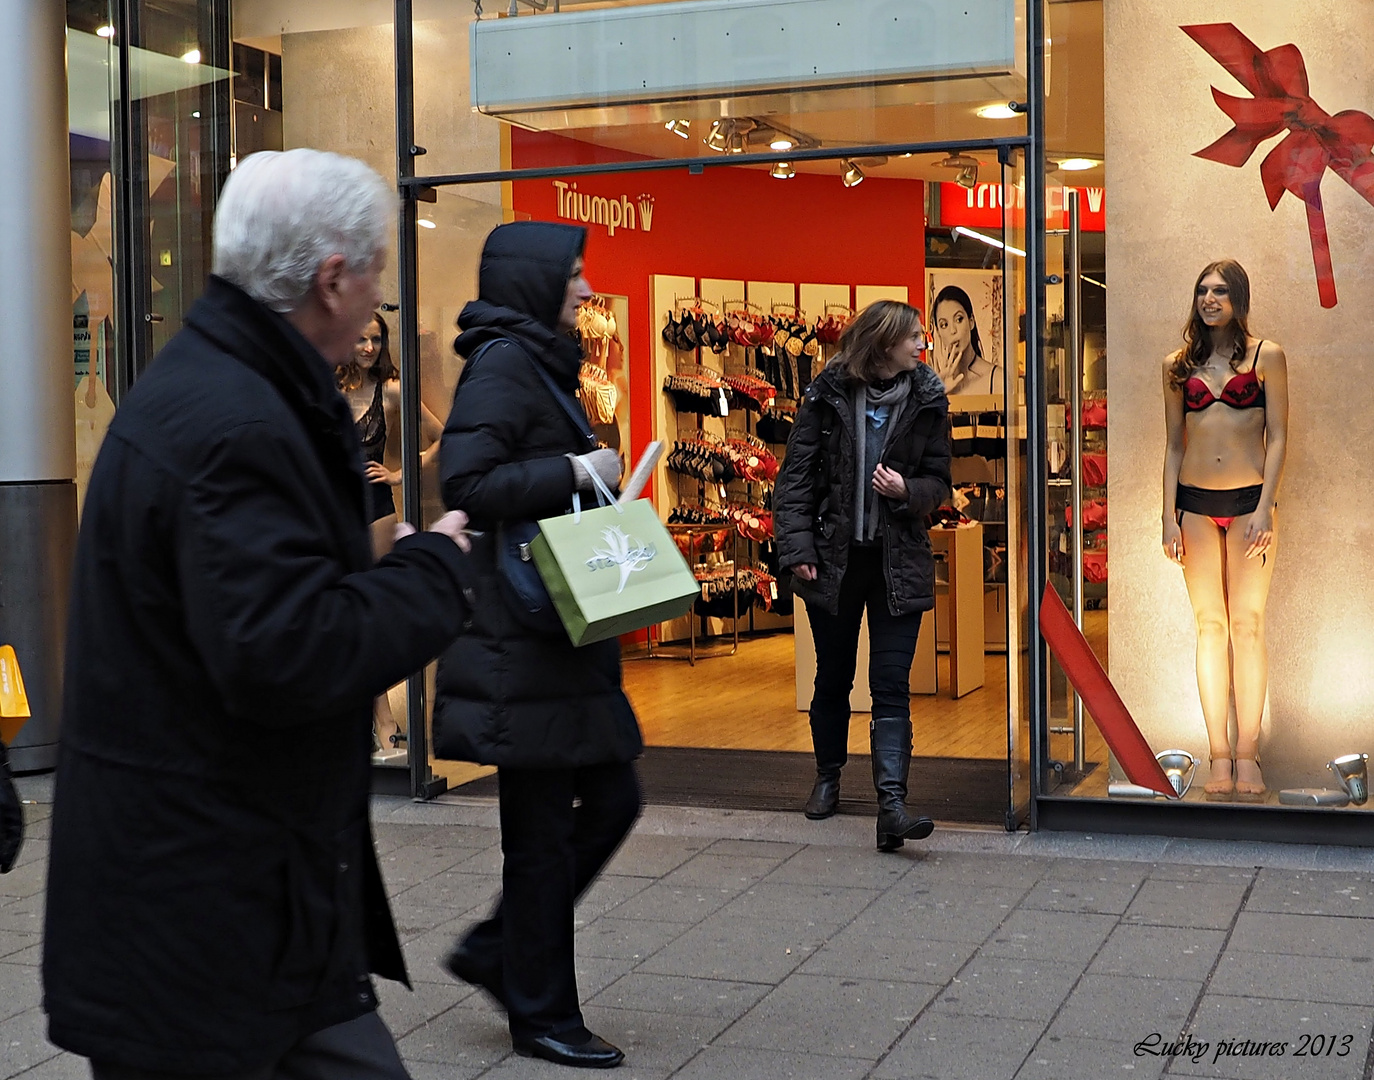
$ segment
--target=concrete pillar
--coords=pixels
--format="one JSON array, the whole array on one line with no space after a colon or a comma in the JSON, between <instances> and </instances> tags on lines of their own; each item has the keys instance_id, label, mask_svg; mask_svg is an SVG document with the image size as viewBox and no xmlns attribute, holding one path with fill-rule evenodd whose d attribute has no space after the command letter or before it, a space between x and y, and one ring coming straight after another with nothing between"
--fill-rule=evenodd
<instances>
[{"instance_id":1,"label":"concrete pillar","mask_svg":"<svg viewBox=\"0 0 1374 1080\"><path fill-rule=\"evenodd\" d=\"M0 25L7 51L0 72L0 144L6 148L6 164L0 171L0 297L5 305L0 343L0 642L15 646L33 715L12 746L9 759L17 771L45 770L55 765L60 711L65 622L76 527L74 376L73 372L65 7L51 0L0 0Z\"/></svg>"}]
</instances>

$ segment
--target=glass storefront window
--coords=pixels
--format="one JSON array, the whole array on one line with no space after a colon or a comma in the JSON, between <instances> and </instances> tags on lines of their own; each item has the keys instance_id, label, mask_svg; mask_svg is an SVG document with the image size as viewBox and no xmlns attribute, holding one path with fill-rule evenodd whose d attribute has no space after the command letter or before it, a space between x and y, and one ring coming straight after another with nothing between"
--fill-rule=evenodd
<instances>
[{"instance_id":1,"label":"glass storefront window","mask_svg":"<svg viewBox=\"0 0 1374 1080\"><path fill-rule=\"evenodd\" d=\"M1335 239L1358 210L1363 175L1354 170L1320 215L1320 193L1268 181L1277 210L1256 209L1254 168L1240 168L1238 136L1199 155L1231 125L1207 91L1242 94L1193 32L1186 0L1107 7L1099 0L1052 0L1032 11L1043 30L1043 117L1033 131L1025 111L1033 65L1025 5L993 0L933 12L920 4L897 10L895 29L871 21L892 5L835 5L840 24L821 37L792 4L757 0L710 9L673 3L584 3L444 5L414 3L413 56L400 78L413 87L417 225L414 279L393 259L388 306L413 305L421 414L443 415L462 365L451 349L455 317L474 292L480 244L495 224L520 219L574 221L589 228L588 273L601 292L600 321L617 325L622 367L604 371L622 409L604 427L631 460L651 438L755 436L752 416L684 422L662 384L685 363L733 376L761 370L751 344L679 355L663 331L686 311L771 317L799 307L814 324L897 290L925 310L959 426L1002 441L999 452L958 463L952 512L980 530L981 665L957 656L953 590L943 584L930 645L938 697L930 714L962 731L963 743L927 742L930 757L988 754L1009 772L1009 822L1032 798L1123 805L1129 779L1094 703L1082 707L1065 672L1036 636L1037 591L1047 581L1069 608L1151 752L1186 749L1202 769L1184 804L1205 802L1209 749L1193 655L1199 624L1182 574L1158 549L1163 432L1162 357L1177 346L1182 303L1200 266L1229 252L1251 270L1255 330L1295 355L1334 356L1351 347L1340 319L1364 284ZM396 178L396 48L388 7L234 0L236 149L272 146L313 145L355 155ZM794 616L760 608L737 620L714 610L651 632L655 654L701 656L682 676L634 674L659 744L804 749L794 668L804 664ZM1362 751L1354 727L1359 679L1311 678L1362 658L1360 634L1298 632L1299 586L1278 550L1265 628L1270 647L1259 742L1267 792L1244 805L1279 805L1283 788L1335 786L1325 762ZM1268 1L1234 12L1257 56L1315 30ZM764 490L682 491L682 473L662 465L652 491L665 518L689 501L767 506ZM1311 411L1322 395L1294 400L1285 491L1311 462ZM776 709L751 699L749 680L692 673L774 670L748 655L779 648ZM702 734L700 711L759 716L752 728ZM1347 86L1317 87L1309 95L1333 111L1360 107ZM1307 48L1319 50L1368 30L1353 13ZM422 518L441 511L433 468L419 470ZM1044 176L1043 224L1031 215L1026 186ZM717 550L702 565L761 559L764 545L740 555ZM1335 606L1333 626L1356 626L1358 600ZM1286 509L1284 550L1309 526ZM919 47L898 49L906 20L920 20ZM959 321L976 324L982 351L958 336ZM1305 317L1279 308L1277 297L1303 297ZM1306 218L1332 226L1312 248ZM750 41L752 64L739 64L736 39ZM1318 286L1298 287L1315 254ZM1332 277L1342 282L1340 307L1331 306ZM1273 649L1277 625L1295 645Z\"/></svg>"},{"instance_id":2,"label":"glass storefront window","mask_svg":"<svg viewBox=\"0 0 1374 1080\"><path fill-rule=\"evenodd\" d=\"M1276 105L1296 94L1311 115L1343 114L1367 128L1374 91L1356 45L1374 28L1363 8L1313 21L1278 3L1224 5L1199 26L1195 4L1169 3L1053 4L1048 8L1053 47L1079 34L1100 37L1103 142L1096 147L1050 111L1046 149L1053 188L1078 188L1080 234L1069 237L1067 215L1049 221L1050 272L1065 280L1050 289L1048 547L1052 584L1072 609L1079 575L1084 633L1151 751L1186 793L1175 811L1326 806L1343 813L1369 808L1365 800L1369 579L1359 560L1363 498L1358 446L1363 391L1352 372L1368 337L1358 317L1372 280L1355 253L1372 196L1339 144L1314 140L1310 167L1298 164L1312 130ZM1079 726L1066 673L1052 661L1046 792L1060 796L1165 804L1138 786L1146 781L1108 749L1090 708ZM1337 492L1338 513L1304 513L1313 492ZM1196 356L1175 366L1189 322L1200 342ZM1070 503L1080 490L1084 546L1076 550ZM1076 305L1068 294L1074 250L1081 279ZM1071 464L1075 436L1083 452L1077 489ZM1235 260L1244 278L1229 263L1211 278L1201 272L1219 260ZM1081 101L1083 117L1095 112L1097 96ZM1246 315L1246 332L1233 339L1238 314Z\"/></svg>"}]
</instances>

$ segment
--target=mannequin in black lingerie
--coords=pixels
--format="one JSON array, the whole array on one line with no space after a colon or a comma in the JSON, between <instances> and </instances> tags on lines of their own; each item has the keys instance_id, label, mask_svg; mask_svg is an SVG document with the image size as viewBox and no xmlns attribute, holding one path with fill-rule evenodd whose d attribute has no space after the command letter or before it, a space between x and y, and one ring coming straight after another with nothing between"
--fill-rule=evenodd
<instances>
[{"instance_id":1,"label":"mannequin in black lingerie","mask_svg":"<svg viewBox=\"0 0 1374 1080\"><path fill-rule=\"evenodd\" d=\"M388 326L380 313L375 313L355 344L352 362L336 371L337 384L351 407L363 453L368 486L366 508L371 522L374 554L379 558L391 549L397 537L397 515L393 490L402 482L399 461L399 428L400 388L399 373L390 355ZM400 732L387 695L381 695L374 702L374 733L379 750L384 753L395 749L392 739ZM430 443L421 456L422 469L437 455L442 425L422 403L422 434ZM394 462L395 468L387 468L389 461Z\"/></svg>"}]
</instances>

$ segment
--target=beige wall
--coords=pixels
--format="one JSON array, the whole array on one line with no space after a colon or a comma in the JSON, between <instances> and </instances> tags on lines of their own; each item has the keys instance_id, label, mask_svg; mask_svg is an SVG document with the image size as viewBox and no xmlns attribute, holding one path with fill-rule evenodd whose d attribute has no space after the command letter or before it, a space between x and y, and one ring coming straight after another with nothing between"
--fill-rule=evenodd
<instances>
[{"instance_id":1,"label":"beige wall","mask_svg":"<svg viewBox=\"0 0 1374 1080\"><path fill-rule=\"evenodd\" d=\"M285 4L269 9L241 1L236 9L235 33L263 35L281 33L283 137L287 147L308 146L361 158L390 181L396 180L396 72L390 16L377 3ZM477 294L477 267L486 234L502 222L502 194L499 183L438 189L436 202L420 202L419 216L435 228L419 228L420 397L441 422L446 418L460 366L452 347L457 313ZM488 172L500 167L501 122L471 112L467 74L467 41L472 11L463 16L415 23L415 139L430 152L415 160L420 173ZM394 231L382 280L387 303L400 301ZM426 514L438 514L436 476L425 470Z\"/></svg>"},{"instance_id":2,"label":"beige wall","mask_svg":"<svg viewBox=\"0 0 1374 1080\"><path fill-rule=\"evenodd\" d=\"M299 3L273 15L249 7L235 28L260 34L281 33L285 146L309 146L359 157L391 182L396 179L394 38L390 21L377 22L377 5L352 4L353 19L345 18L349 4L317 9ZM446 416L460 365L450 346L456 333L454 322L463 305L476 296L478 262L484 237L502 221L500 184L439 189L435 203L420 203L420 217L436 227L419 229L419 317L421 336L422 399L441 422ZM414 23L416 138L429 152L416 160L417 170L426 174L490 171L500 168L501 123L470 110L467 53L470 10L464 16ZM386 301L399 301L394 234L383 281Z\"/></svg>"},{"instance_id":3,"label":"beige wall","mask_svg":"<svg viewBox=\"0 0 1374 1080\"><path fill-rule=\"evenodd\" d=\"M1252 332L1282 344L1288 356L1291 394L1289 457L1280 499L1278 560L1269 607L1270 709L1261 745L1270 786L1334 786L1323 764L1337 754L1374 749L1374 406L1374 244L1374 208L1328 171L1322 186L1340 304L1327 311L1318 302L1303 204L1288 194L1271 213L1260 182L1259 163L1278 140L1268 140L1240 170L1191 156L1228 130L1231 123L1212 101L1210 86L1243 98L1249 94L1178 27L1189 23L1232 22L1263 50L1294 42L1305 57L1313 99L1326 110L1358 109L1374 113L1374 72L1367 59L1374 32L1374 5L1343 0L1235 0L1202 4L1192 0L1109 0L1106 4L1106 151L1110 215L1107 235L1111 586L1110 667L1112 678L1155 750L1178 745L1206 757L1207 746L1193 673L1194 630L1181 575L1159 552L1160 480L1164 442L1160 364L1177 343L1195 278L1204 263L1228 255L1241 261L1253 280Z\"/></svg>"}]
</instances>

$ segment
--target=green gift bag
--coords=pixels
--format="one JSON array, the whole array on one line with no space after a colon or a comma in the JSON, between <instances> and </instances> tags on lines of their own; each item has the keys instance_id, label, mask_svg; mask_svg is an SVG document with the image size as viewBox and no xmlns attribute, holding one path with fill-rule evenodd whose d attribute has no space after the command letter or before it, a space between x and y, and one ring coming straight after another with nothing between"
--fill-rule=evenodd
<instances>
[{"instance_id":1,"label":"green gift bag","mask_svg":"<svg viewBox=\"0 0 1374 1080\"><path fill-rule=\"evenodd\" d=\"M611 504L539 521L539 534L530 542L530 553L572 643L578 646L606 639L686 614L699 594L701 587L647 498L620 504L602 487Z\"/></svg>"}]
</instances>

